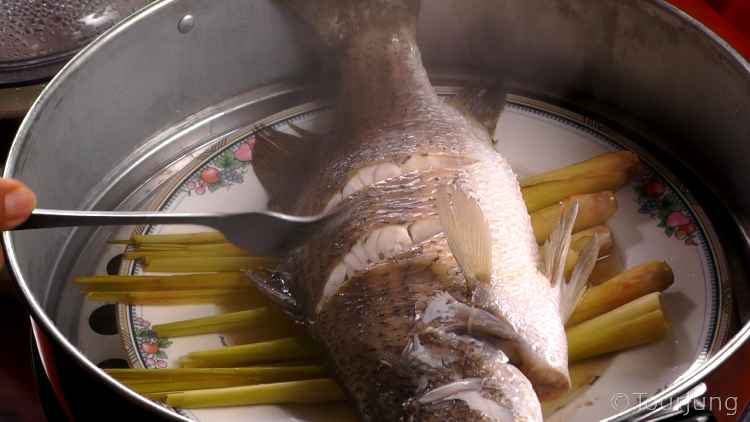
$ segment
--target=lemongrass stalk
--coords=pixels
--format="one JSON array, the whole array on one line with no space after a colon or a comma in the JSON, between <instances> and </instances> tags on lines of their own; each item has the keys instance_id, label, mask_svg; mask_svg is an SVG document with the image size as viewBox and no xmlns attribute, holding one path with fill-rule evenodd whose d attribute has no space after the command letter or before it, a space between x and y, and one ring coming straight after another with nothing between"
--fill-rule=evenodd
<instances>
[{"instance_id":1,"label":"lemongrass stalk","mask_svg":"<svg viewBox=\"0 0 750 422\"><path fill-rule=\"evenodd\" d=\"M613 246L613 238L610 229L604 225L600 225L591 228L579 231L573 234L571 238L571 244L570 248L579 252L585 247L595 234L598 235L600 243L599 256L604 256L610 253Z\"/></svg>"},{"instance_id":2,"label":"lemongrass stalk","mask_svg":"<svg viewBox=\"0 0 750 422\"><path fill-rule=\"evenodd\" d=\"M152 328L159 337L174 337L187 336L211 333L221 333L239 330L252 330L260 328L268 329L283 336L291 334L294 330L294 324L280 312L265 308L259 308L228 313L207 317L154 325Z\"/></svg>"},{"instance_id":3,"label":"lemongrass stalk","mask_svg":"<svg viewBox=\"0 0 750 422\"><path fill-rule=\"evenodd\" d=\"M321 365L291 365L287 366L271 365L263 366L255 366L224 368L165 368L161 369L139 368L120 368L104 369L105 372L119 381L131 384L146 383L183 382L197 381L209 378L220 377L236 377L245 378L255 382L262 382L273 378L293 376L317 378L325 372Z\"/></svg>"},{"instance_id":4,"label":"lemongrass stalk","mask_svg":"<svg viewBox=\"0 0 750 422\"><path fill-rule=\"evenodd\" d=\"M301 404L324 403L346 400L346 395L337 383L332 379L317 379L250 386L188 391L167 394L166 403L171 406L179 408L205 408L235 406L285 404Z\"/></svg>"},{"instance_id":5,"label":"lemongrass stalk","mask_svg":"<svg viewBox=\"0 0 750 422\"><path fill-rule=\"evenodd\" d=\"M580 253L587 244L592 240L595 233L600 236L600 245L599 256L602 256L608 253L612 247L612 238L611 234L606 226L597 226L597 227L580 232L573 235L571 241L570 248L566 257L565 268L565 272L566 278L569 277L578 261Z\"/></svg>"},{"instance_id":6,"label":"lemongrass stalk","mask_svg":"<svg viewBox=\"0 0 750 422\"><path fill-rule=\"evenodd\" d=\"M155 243L153 244L130 245L134 247L133 251L152 251L156 252L169 251L176 251L187 250L189 244L167 244ZM214 244L205 244L208 245L222 245L219 243Z\"/></svg>"},{"instance_id":7,"label":"lemongrass stalk","mask_svg":"<svg viewBox=\"0 0 750 422\"><path fill-rule=\"evenodd\" d=\"M245 257L249 255L246 252L242 251L204 250L206 251L184 250L161 250L157 251L149 250L135 250L137 251L127 252L122 257L127 260L148 259L181 258L185 258L200 259L204 257Z\"/></svg>"},{"instance_id":8,"label":"lemongrass stalk","mask_svg":"<svg viewBox=\"0 0 750 422\"><path fill-rule=\"evenodd\" d=\"M615 191L627 183L628 179L628 175L624 173L612 173L612 174L583 177L560 181L549 182L532 186L522 189L522 193L529 213L531 213L554 204L564 199L574 195L593 193L608 190Z\"/></svg>"},{"instance_id":9,"label":"lemongrass stalk","mask_svg":"<svg viewBox=\"0 0 750 422\"><path fill-rule=\"evenodd\" d=\"M258 293L251 290L235 290L208 289L204 290L147 291L90 291L86 296L88 300L98 302L149 305L207 304L212 303L240 303L257 306L268 303Z\"/></svg>"},{"instance_id":10,"label":"lemongrass stalk","mask_svg":"<svg viewBox=\"0 0 750 422\"><path fill-rule=\"evenodd\" d=\"M567 329L568 349L569 362L573 363L584 359L649 343L661 338L668 332L669 324L661 310L660 293L651 293L606 313Z\"/></svg>"},{"instance_id":11,"label":"lemongrass stalk","mask_svg":"<svg viewBox=\"0 0 750 422\"><path fill-rule=\"evenodd\" d=\"M129 275L102 275L87 277L77 277L73 280L85 291L144 291L177 290L221 289L236 290L251 289L251 284L244 273L238 272L225 272L221 273L186 274L174 275L147 276Z\"/></svg>"},{"instance_id":12,"label":"lemongrass stalk","mask_svg":"<svg viewBox=\"0 0 750 422\"><path fill-rule=\"evenodd\" d=\"M179 393L179 391L171 391L169 392L137 392L140 394L144 397L150 400L155 401L165 402L169 393Z\"/></svg>"},{"instance_id":13,"label":"lemongrass stalk","mask_svg":"<svg viewBox=\"0 0 750 422\"><path fill-rule=\"evenodd\" d=\"M167 273L182 272L232 272L248 270L261 267L269 267L273 266L277 263L276 259L269 257L215 257L175 258L149 258L144 259L144 270L150 272L163 272Z\"/></svg>"},{"instance_id":14,"label":"lemongrass stalk","mask_svg":"<svg viewBox=\"0 0 750 422\"><path fill-rule=\"evenodd\" d=\"M614 214L617 209L617 202L614 194L610 191L597 192L599 193L574 196L559 203L539 210L531 214L531 222L537 242L541 244L546 241L551 233L559 223L564 207L569 205L573 201L578 201L580 206L578 215L575 222L574 228L574 232L576 232L603 224Z\"/></svg>"},{"instance_id":15,"label":"lemongrass stalk","mask_svg":"<svg viewBox=\"0 0 750 422\"><path fill-rule=\"evenodd\" d=\"M638 167L639 159L636 154L629 151L617 151L619 152L606 153L585 161L537 175L525 178L521 182L521 187L526 187L548 182L564 180L573 178L615 173L621 172L627 174L632 173Z\"/></svg>"},{"instance_id":16,"label":"lemongrass stalk","mask_svg":"<svg viewBox=\"0 0 750 422\"><path fill-rule=\"evenodd\" d=\"M226 251L231 254L240 252L247 253L242 249L231 243L225 242L223 243L188 244L172 244L158 243L137 245L135 250L140 251L154 251L158 252L165 251Z\"/></svg>"},{"instance_id":17,"label":"lemongrass stalk","mask_svg":"<svg viewBox=\"0 0 750 422\"><path fill-rule=\"evenodd\" d=\"M217 243L223 243L227 242L226 238L219 232L198 232L200 233L177 234L142 235L138 234L133 235L130 242L137 245L148 244L194 244Z\"/></svg>"},{"instance_id":18,"label":"lemongrass stalk","mask_svg":"<svg viewBox=\"0 0 750 422\"><path fill-rule=\"evenodd\" d=\"M571 388L559 397L551 400L546 400L541 403L544 416L547 417L556 411L562 408L582 393L583 390L595 382L604 372L607 366L607 360L603 359L591 359L573 364L569 367L569 371L571 383Z\"/></svg>"},{"instance_id":19,"label":"lemongrass stalk","mask_svg":"<svg viewBox=\"0 0 750 422\"><path fill-rule=\"evenodd\" d=\"M567 324L568 326L572 326L614 309L647 294L665 290L674 282L674 276L672 270L666 262L654 261L627 270L609 280L588 289L576 307Z\"/></svg>"},{"instance_id":20,"label":"lemongrass stalk","mask_svg":"<svg viewBox=\"0 0 750 422\"><path fill-rule=\"evenodd\" d=\"M222 251L236 254L241 252L247 254L245 250L231 243L220 243L198 244L191 244L185 245L185 250L194 251Z\"/></svg>"},{"instance_id":21,"label":"lemongrass stalk","mask_svg":"<svg viewBox=\"0 0 750 422\"><path fill-rule=\"evenodd\" d=\"M227 242L226 238L219 232L197 232L199 233L176 234L165 234L149 235L135 234L129 239L112 239L107 242L111 244L135 245L154 244L195 244L218 243Z\"/></svg>"},{"instance_id":22,"label":"lemongrass stalk","mask_svg":"<svg viewBox=\"0 0 750 422\"><path fill-rule=\"evenodd\" d=\"M596 286L616 276L625 270L621 257L615 253L610 253L604 257L600 257L595 266L588 280L590 286Z\"/></svg>"},{"instance_id":23,"label":"lemongrass stalk","mask_svg":"<svg viewBox=\"0 0 750 422\"><path fill-rule=\"evenodd\" d=\"M110 375L139 393L150 393L178 391L260 384L300 380L324 377L326 373L323 367L319 365L297 365L284 367L274 366L266 366L235 368L204 368L152 369L123 369L105 370Z\"/></svg>"},{"instance_id":24,"label":"lemongrass stalk","mask_svg":"<svg viewBox=\"0 0 750 422\"><path fill-rule=\"evenodd\" d=\"M189 353L181 363L183 367L229 367L290 361L313 358L320 356L319 350L308 337L289 337L280 339L209 350Z\"/></svg>"}]
</instances>

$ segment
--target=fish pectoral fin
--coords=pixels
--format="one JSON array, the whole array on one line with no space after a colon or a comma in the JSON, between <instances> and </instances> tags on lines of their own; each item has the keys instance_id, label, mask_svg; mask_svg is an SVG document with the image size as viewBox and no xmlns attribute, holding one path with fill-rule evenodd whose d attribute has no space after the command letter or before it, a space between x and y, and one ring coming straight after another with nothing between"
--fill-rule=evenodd
<instances>
[{"instance_id":1,"label":"fish pectoral fin","mask_svg":"<svg viewBox=\"0 0 750 422\"><path fill-rule=\"evenodd\" d=\"M493 139L499 117L505 105L507 92L502 84L496 83L485 86L468 86L463 88L455 95L447 99L446 103L452 106L470 122L486 130L490 137Z\"/></svg>"},{"instance_id":2,"label":"fish pectoral fin","mask_svg":"<svg viewBox=\"0 0 750 422\"><path fill-rule=\"evenodd\" d=\"M296 133L288 133L269 127L258 128L255 132L255 144L252 151L253 169L261 184L269 194L271 208L284 208L285 201L295 200L311 173L311 165L315 160L311 159L317 148L319 149L326 135L307 131L290 124L290 128Z\"/></svg>"},{"instance_id":3,"label":"fish pectoral fin","mask_svg":"<svg viewBox=\"0 0 750 422\"><path fill-rule=\"evenodd\" d=\"M574 201L571 205L566 208L562 215L559 223L557 227L551 234L543 246L544 264L544 273L549 279L552 286L555 286L564 281L565 273L565 264L569 250L572 236L572 232L579 209L579 205L578 201Z\"/></svg>"},{"instance_id":4,"label":"fish pectoral fin","mask_svg":"<svg viewBox=\"0 0 750 422\"><path fill-rule=\"evenodd\" d=\"M512 399L498 400L485 396L484 392L499 393L504 391L481 378L467 378L448 383L428 391L416 399L416 405L427 406L453 400L461 400L469 408L485 419L493 421L511 422L522 420L538 420L536 419L518 418L514 413L515 408Z\"/></svg>"},{"instance_id":5,"label":"fish pectoral fin","mask_svg":"<svg viewBox=\"0 0 750 422\"><path fill-rule=\"evenodd\" d=\"M491 241L489 224L477 201L462 190L456 182L447 187L441 187L437 193L437 207L440 221L447 238L449 247L464 274L472 290L477 283L488 283L491 276L492 266Z\"/></svg>"},{"instance_id":6,"label":"fish pectoral fin","mask_svg":"<svg viewBox=\"0 0 750 422\"><path fill-rule=\"evenodd\" d=\"M512 324L505 319L498 317L483 309L458 301L446 292L440 292L432 298L422 314L421 321L426 324L437 325L451 331L458 329L469 334L479 334L503 340L515 341L518 337L516 330Z\"/></svg>"},{"instance_id":7,"label":"fish pectoral fin","mask_svg":"<svg viewBox=\"0 0 750 422\"><path fill-rule=\"evenodd\" d=\"M588 280L593 270L598 258L601 242L598 233L594 233L592 238L581 252L577 263L571 276L569 281L561 286L561 298L560 305L561 317L564 322L568 320L584 293L587 287Z\"/></svg>"},{"instance_id":8,"label":"fish pectoral fin","mask_svg":"<svg viewBox=\"0 0 750 422\"><path fill-rule=\"evenodd\" d=\"M461 392L476 391L480 391L484 388L482 378L469 378L452 382L432 389L426 392L415 400L420 404L427 404L444 401Z\"/></svg>"}]
</instances>

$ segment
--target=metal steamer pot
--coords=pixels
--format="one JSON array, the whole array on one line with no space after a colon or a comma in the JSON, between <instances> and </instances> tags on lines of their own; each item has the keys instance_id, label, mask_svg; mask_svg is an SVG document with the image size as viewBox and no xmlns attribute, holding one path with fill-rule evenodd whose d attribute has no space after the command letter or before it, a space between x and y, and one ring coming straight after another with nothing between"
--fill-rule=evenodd
<instances>
[{"instance_id":1,"label":"metal steamer pot","mask_svg":"<svg viewBox=\"0 0 750 422\"><path fill-rule=\"evenodd\" d=\"M713 223L726 252L739 322L746 321L747 268L750 260L746 229L750 223L750 199L746 186L750 171L745 159L750 153L750 66L733 49L698 22L662 0L623 2L616 0L447 0L422 2L419 35L424 61L433 75L506 74L515 93L544 100L595 118L621 130L669 167L690 190ZM155 3L112 28L72 59L46 88L25 119L10 152L4 176L24 180L39 194L40 206L48 208L112 210L145 207L164 179L157 176L205 139L227 133L282 106L310 98L297 87L316 74L321 56L305 42L293 19L270 0L224 0L218 3L195 0L167 0ZM113 380L79 351L77 318L82 299L79 292L69 286L71 277L93 267L90 250L105 241L111 232L105 228L44 230L4 234L3 240L16 282L39 328L44 366L59 386L72 383L54 366L55 359L92 382L114 403L126 403L144 413L177 421L184 418L143 398ZM670 388L616 417L623 420L637 417L689 391L733 354L750 335L750 326L739 327L734 335L716 354ZM188 130L196 136L178 136Z\"/></svg>"}]
</instances>

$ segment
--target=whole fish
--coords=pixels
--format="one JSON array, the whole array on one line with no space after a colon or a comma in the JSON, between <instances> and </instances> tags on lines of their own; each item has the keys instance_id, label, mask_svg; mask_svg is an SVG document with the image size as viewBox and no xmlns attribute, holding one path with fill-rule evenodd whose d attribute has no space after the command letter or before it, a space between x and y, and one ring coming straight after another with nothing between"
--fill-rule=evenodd
<instances>
[{"instance_id":1,"label":"whole fish","mask_svg":"<svg viewBox=\"0 0 750 422\"><path fill-rule=\"evenodd\" d=\"M336 375L366 421L541 421L539 398L553 397L569 388L564 322L579 298L598 251L597 240L591 242L569 282L563 280L563 267L578 206L568 208L541 255L515 173L493 146L492 134L504 101L503 90L470 88L444 102L436 93L423 66L416 40L418 0L287 0L282 2L313 29L338 60L340 80L334 132L318 135L295 127L295 134L266 129L259 132L254 153L254 170L271 197L270 207L280 211L309 215L336 208L341 215L305 246L291 253L281 270L263 286L308 325L312 334L326 351Z\"/></svg>"}]
</instances>

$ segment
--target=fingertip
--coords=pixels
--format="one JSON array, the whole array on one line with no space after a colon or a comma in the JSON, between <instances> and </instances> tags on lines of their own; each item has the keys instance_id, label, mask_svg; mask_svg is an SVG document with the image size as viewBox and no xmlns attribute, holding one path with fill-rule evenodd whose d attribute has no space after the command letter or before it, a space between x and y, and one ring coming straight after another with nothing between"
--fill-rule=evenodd
<instances>
[{"instance_id":1,"label":"fingertip","mask_svg":"<svg viewBox=\"0 0 750 422\"><path fill-rule=\"evenodd\" d=\"M37 200L35 193L25 185L21 183L17 185L14 189L5 192L3 203L5 209L3 225L9 225L14 226L26 220L36 206Z\"/></svg>"}]
</instances>

